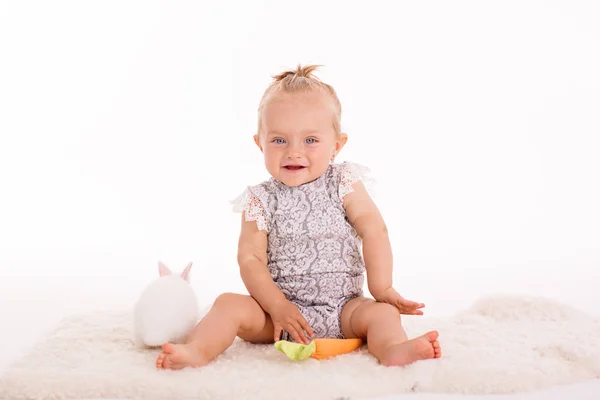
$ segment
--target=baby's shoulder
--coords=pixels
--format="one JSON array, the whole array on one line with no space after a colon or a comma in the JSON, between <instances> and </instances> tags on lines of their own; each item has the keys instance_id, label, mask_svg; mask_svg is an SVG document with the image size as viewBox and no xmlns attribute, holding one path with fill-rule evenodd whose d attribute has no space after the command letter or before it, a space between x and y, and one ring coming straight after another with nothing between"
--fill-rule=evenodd
<instances>
[{"instance_id":1,"label":"baby's shoulder","mask_svg":"<svg viewBox=\"0 0 600 400\"><path fill-rule=\"evenodd\" d=\"M361 181L367 184L367 186L371 186L373 182L371 175L371 170L367 167L358 163L347 161L342 162L331 165L331 174L330 178L340 199L344 198L349 193L353 191L352 187L356 182Z\"/></svg>"},{"instance_id":2,"label":"baby's shoulder","mask_svg":"<svg viewBox=\"0 0 600 400\"><path fill-rule=\"evenodd\" d=\"M256 221L258 229L269 232L269 213L264 204L267 204L267 200L269 196L269 190L270 180L254 185L247 186L238 197L231 201L233 211L237 213L243 213L246 221Z\"/></svg>"},{"instance_id":3,"label":"baby's shoulder","mask_svg":"<svg viewBox=\"0 0 600 400\"><path fill-rule=\"evenodd\" d=\"M239 212L243 211L247 208L248 203L253 201L253 199L264 200L268 195L271 190L271 180L266 180L257 184L251 185L246 186L238 197L230 201L233 207L234 211Z\"/></svg>"}]
</instances>

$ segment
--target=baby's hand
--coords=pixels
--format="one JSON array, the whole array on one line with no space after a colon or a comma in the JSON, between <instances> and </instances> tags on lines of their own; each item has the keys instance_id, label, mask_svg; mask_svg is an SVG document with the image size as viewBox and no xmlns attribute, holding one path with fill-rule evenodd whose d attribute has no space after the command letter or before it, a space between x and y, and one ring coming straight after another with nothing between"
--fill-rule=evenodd
<instances>
[{"instance_id":1,"label":"baby's hand","mask_svg":"<svg viewBox=\"0 0 600 400\"><path fill-rule=\"evenodd\" d=\"M306 331L311 338L314 337L313 331L296 306L288 300L286 300L280 304L274 307L270 311L270 315L274 325L274 341L279 341L283 330L287 331L291 335L295 342L300 343L309 344L310 342L304 331Z\"/></svg>"},{"instance_id":2,"label":"baby's hand","mask_svg":"<svg viewBox=\"0 0 600 400\"><path fill-rule=\"evenodd\" d=\"M418 309L425 307L424 303L419 303L409 300L403 298L394 288L390 287L381 294L375 297L376 301L388 303L394 306L399 310L400 314L413 315L423 315L423 311Z\"/></svg>"}]
</instances>

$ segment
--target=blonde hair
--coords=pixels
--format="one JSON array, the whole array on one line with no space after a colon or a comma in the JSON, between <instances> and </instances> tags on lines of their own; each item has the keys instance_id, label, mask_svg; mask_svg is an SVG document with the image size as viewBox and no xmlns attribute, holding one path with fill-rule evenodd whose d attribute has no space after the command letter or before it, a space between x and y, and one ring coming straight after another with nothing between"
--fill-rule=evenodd
<instances>
[{"instance_id":1,"label":"blonde hair","mask_svg":"<svg viewBox=\"0 0 600 400\"><path fill-rule=\"evenodd\" d=\"M316 77L311 74L322 65L309 65L301 66L299 63L295 70L286 70L276 75L272 75L273 81L266 89L260 102L258 109L258 126L257 133L259 136L262 126L262 116L264 108L272 96L278 93L298 93L323 92L327 94L332 98L334 106L333 126L336 135L341 134L341 104L333 87L321 81Z\"/></svg>"}]
</instances>

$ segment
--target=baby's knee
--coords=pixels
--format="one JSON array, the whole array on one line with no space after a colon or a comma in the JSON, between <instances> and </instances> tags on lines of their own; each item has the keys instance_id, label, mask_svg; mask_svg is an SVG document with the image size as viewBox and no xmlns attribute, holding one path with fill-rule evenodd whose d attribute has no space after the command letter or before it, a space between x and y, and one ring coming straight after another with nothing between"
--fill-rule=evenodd
<instances>
[{"instance_id":1,"label":"baby's knee","mask_svg":"<svg viewBox=\"0 0 600 400\"><path fill-rule=\"evenodd\" d=\"M378 302L374 302L370 304L370 308L365 314L371 319L375 319L377 320L394 318L400 320L400 315L399 311L396 307L392 305L387 303Z\"/></svg>"},{"instance_id":2,"label":"baby's knee","mask_svg":"<svg viewBox=\"0 0 600 400\"><path fill-rule=\"evenodd\" d=\"M362 302L349 314L344 326L344 320L342 320L345 336L347 332L351 332L356 336L361 337L365 336L369 326L387 321L391 319L395 319L400 323L400 315L397 308L387 303L377 302L369 299Z\"/></svg>"},{"instance_id":3,"label":"baby's knee","mask_svg":"<svg viewBox=\"0 0 600 400\"><path fill-rule=\"evenodd\" d=\"M389 315L398 316L396 317L400 318L400 314L398 308L388 303L376 303L379 307L381 313Z\"/></svg>"},{"instance_id":4,"label":"baby's knee","mask_svg":"<svg viewBox=\"0 0 600 400\"><path fill-rule=\"evenodd\" d=\"M212 307L223 311L228 310L234 310L241 305L240 304L244 302L246 296L240 294L232 293L221 293L215 300Z\"/></svg>"},{"instance_id":5,"label":"baby's knee","mask_svg":"<svg viewBox=\"0 0 600 400\"><path fill-rule=\"evenodd\" d=\"M251 323L252 320L257 319L264 319L264 313L256 301L251 296L233 293L223 293L216 298L212 307L213 310L219 315L230 319L241 326L245 326Z\"/></svg>"}]
</instances>

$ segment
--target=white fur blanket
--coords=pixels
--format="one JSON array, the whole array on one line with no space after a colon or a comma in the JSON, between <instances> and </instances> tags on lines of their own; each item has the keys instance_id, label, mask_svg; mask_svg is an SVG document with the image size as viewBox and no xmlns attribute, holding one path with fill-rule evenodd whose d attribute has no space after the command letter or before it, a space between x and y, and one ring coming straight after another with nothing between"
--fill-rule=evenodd
<instances>
[{"instance_id":1,"label":"white fur blanket","mask_svg":"<svg viewBox=\"0 0 600 400\"><path fill-rule=\"evenodd\" d=\"M442 359L421 361L405 367L384 368L364 349L326 361L309 360L293 363L270 345L254 345L238 340L221 356L204 368L175 371L155 370L154 363L159 350L140 350L134 347L131 338L131 316L129 312L109 313L91 313L65 318L54 331L21 360L12 365L0 379L0 399L64 399L108 397L138 399L320 399L365 398L398 394L406 392L501 393L524 391L600 377L600 319L588 316L568 306L543 298L491 296L477 302L469 309L448 318L412 317L404 316L403 321L410 339L432 329L439 330L443 354Z\"/></svg>"}]
</instances>

